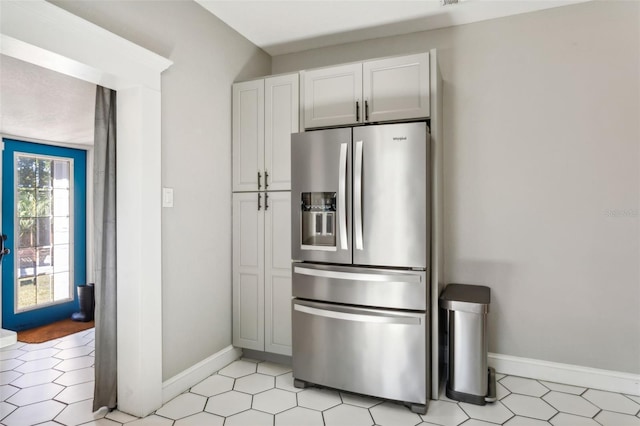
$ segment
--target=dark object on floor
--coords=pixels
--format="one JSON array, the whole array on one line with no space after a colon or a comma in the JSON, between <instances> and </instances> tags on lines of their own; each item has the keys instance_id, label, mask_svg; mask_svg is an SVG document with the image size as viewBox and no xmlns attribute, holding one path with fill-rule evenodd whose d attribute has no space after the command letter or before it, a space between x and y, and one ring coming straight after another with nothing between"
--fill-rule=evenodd
<instances>
[{"instance_id":1,"label":"dark object on floor","mask_svg":"<svg viewBox=\"0 0 640 426\"><path fill-rule=\"evenodd\" d=\"M67 319L50 324L27 330L19 331L17 334L17 340L26 343L41 343L66 336L75 333L95 327L94 326L94 322L75 322L70 319Z\"/></svg>"},{"instance_id":2,"label":"dark object on floor","mask_svg":"<svg viewBox=\"0 0 640 426\"><path fill-rule=\"evenodd\" d=\"M84 322L93 321L94 317L94 283L90 283L86 285L81 285L77 286L77 291L79 302L80 308L80 312L76 312L72 314L71 319L74 321Z\"/></svg>"}]
</instances>

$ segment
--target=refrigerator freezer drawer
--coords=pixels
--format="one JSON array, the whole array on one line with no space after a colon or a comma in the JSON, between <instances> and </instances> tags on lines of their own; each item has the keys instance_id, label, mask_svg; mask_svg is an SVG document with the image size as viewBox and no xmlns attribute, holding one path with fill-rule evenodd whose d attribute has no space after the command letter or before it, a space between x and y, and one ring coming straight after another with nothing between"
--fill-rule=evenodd
<instances>
[{"instance_id":1,"label":"refrigerator freezer drawer","mask_svg":"<svg viewBox=\"0 0 640 426\"><path fill-rule=\"evenodd\" d=\"M428 278L426 272L422 271L391 270L383 269L334 266L305 263L293 263L293 286L292 293L293 297L339 303L365 306L422 311L427 310L428 302Z\"/></svg>"},{"instance_id":2,"label":"refrigerator freezer drawer","mask_svg":"<svg viewBox=\"0 0 640 426\"><path fill-rule=\"evenodd\" d=\"M419 404L427 404L430 383L428 367L429 363L427 347L429 328L427 314L375 309L357 308L341 305L311 302L293 299L293 375L295 379L343 390L389 399Z\"/></svg>"}]
</instances>

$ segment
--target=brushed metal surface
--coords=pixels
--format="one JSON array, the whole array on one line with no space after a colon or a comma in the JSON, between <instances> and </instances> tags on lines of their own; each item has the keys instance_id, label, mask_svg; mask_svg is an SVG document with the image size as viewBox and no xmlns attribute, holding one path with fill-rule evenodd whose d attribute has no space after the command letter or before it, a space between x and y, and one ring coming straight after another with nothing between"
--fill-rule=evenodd
<instances>
[{"instance_id":1,"label":"brushed metal surface","mask_svg":"<svg viewBox=\"0 0 640 426\"><path fill-rule=\"evenodd\" d=\"M351 267L302 263L293 263L292 268L292 296L298 298L356 305L422 311L427 311L429 305L428 276L425 271L390 270L384 269Z\"/></svg>"},{"instance_id":2,"label":"brushed metal surface","mask_svg":"<svg viewBox=\"0 0 640 426\"><path fill-rule=\"evenodd\" d=\"M356 250L363 250L363 239L362 216L362 151L363 141L356 141L355 144L354 171L353 182L354 186L353 193L354 218L355 238L354 236Z\"/></svg>"},{"instance_id":3,"label":"brushed metal surface","mask_svg":"<svg viewBox=\"0 0 640 426\"><path fill-rule=\"evenodd\" d=\"M485 315L460 311L449 311L449 318L449 378L448 387L454 391L474 395L483 396L487 395L488 386L487 361L488 344L486 320Z\"/></svg>"},{"instance_id":4,"label":"brushed metal surface","mask_svg":"<svg viewBox=\"0 0 640 426\"><path fill-rule=\"evenodd\" d=\"M362 142L361 188L362 232L362 250L354 250L353 263L359 265L372 265L390 267L428 268L430 256L430 209L429 136L426 123L421 122L357 127L353 129L353 140Z\"/></svg>"},{"instance_id":5,"label":"brushed metal surface","mask_svg":"<svg viewBox=\"0 0 640 426\"><path fill-rule=\"evenodd\" d=\"M291 170L292 176L291 209L292 231L291 235L292 259L300 260L348 264L352 262L350 235L351 219L351 169L350 165L352 128L333 129L291 134ZM302 249L301 208L302 192L332 192L338 195L336 208L340 216L336 222L336 250L329 250L325 247L315 250L308 246ZM340 186L341 174L345 175L345 182ZM346 144L346 159L342 160L344 149Z\"/></svg>"},{"instance_id":6,"label":"brushed metal surface","mask_svg":"<svg viewBox=\"0 0 640 426\"><path fill-rule=\"evenodd\" d=\"M430 384L429 380L427 343L429 331L425 313L410 313L377 309L366 309L306 301L293 300L293 378L338 389L384 398L420 404L427 404ZM377 322L376 318L387 317L391 318L402 317L419 321L419 324L404 324ZM364 318L360 320L343 319L334 315L345 314L345 308L348 314ZM298 309L295 307L312 308L311 312Z\"/></svg>"}]
</instances>

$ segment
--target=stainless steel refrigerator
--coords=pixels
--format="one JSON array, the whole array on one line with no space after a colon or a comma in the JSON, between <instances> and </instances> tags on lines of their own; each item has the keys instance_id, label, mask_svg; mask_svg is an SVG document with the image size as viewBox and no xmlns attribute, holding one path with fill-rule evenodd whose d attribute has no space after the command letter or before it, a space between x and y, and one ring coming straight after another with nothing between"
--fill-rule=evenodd
<instances>
[{"instance_id":1,"label":"stainless steel refrigerator","mask_svg":"<svg viewBox=\"0 0 640 426\"><path fill-rule=\"evenodd\" d=\"M313 384L404 402L416 412L425 413L430 391L429 328L430 207L429 133L426 122L418 122L311 131L292 135L292 296L293 372L295 386L302 387Z\"/></svg>"}]
</instances>

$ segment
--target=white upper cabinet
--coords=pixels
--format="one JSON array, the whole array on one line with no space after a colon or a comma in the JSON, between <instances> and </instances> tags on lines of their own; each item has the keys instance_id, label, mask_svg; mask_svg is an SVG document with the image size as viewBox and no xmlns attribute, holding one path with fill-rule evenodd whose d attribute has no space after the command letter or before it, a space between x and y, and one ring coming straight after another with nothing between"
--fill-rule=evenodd
<instances>
[{"instance_id":1,"label":"white upper cabinet","mask_svg":"<svg viewBox=\"0 0 640 426\"><path fill-rule=\"evenodd\" d=\"M233 124L232 128L233 148L233 191L258 191L258 173L262 173L264 162L264 80L260 80L238 83L233 85Z\"/></svg>"},{"instance_id":2,"label":"white upper cabinet","mask_svg":"<svg viewBox=\"0 0 640 426\"><path fill-rule=\"evenodd\" d=\"M359 63L312 70L303 72L304 80L304 122L305 128L321 127L348 124L360 122L362 118L362 64Z\"/></svg>"},{"instance_id":3,"label":"white upper cabinet","mask_svg":"<svg viewBox=\"0 0 640 426\"><path fill-rule=\"evenodd\" d=\"M290 134L298 131L299 123L299 91L298 74L292 74L233 84L233 192L276 190L290 190Z\"/></svg>"},{"instance_id":4,"label":"white upper cabinet","mask_svg":"<svg viewBox=\"0 0 640 426\"><path fill-rule=\"evenodd\" d=\"M429 105L429 58L427 53L370 61L363 63L363 94L365 106L364 122L374 122L425 117L430 116Z\"/></svg>"},{"instance_id":5,"label":"white upper cabinet","mask_svg":"<svg viewBox=\"0 0 640 426\"><path fill-rule=\"evenodd\" d=\"M304 124L305 128L311 128L429 117L429 61L428 52L414 55L374 60L360 63L303 71L303 86Z\"/></svg>"},{"instance_id":6,"label":"white upper cabinet","mask_svg":"<svg viewBox=\"0 0 640 426\"><path fill-rule=\"evenodd\" d=\"M297 74L265 78L265 109L264 166L266 191L291 190L290 153L291 134L299 131L299 78Z\"/></svg>"}]
</instances>

